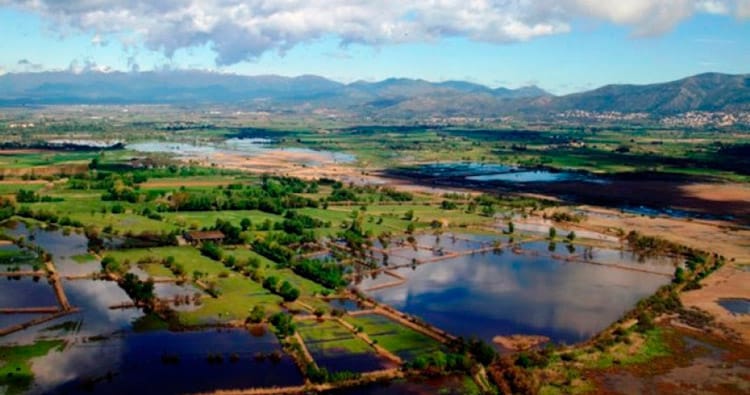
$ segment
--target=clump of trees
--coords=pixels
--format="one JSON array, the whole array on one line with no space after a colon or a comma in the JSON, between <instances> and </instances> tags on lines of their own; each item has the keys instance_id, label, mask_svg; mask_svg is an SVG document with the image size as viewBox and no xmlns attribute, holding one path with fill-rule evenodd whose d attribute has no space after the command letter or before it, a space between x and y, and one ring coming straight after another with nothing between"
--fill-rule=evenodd
<instances>
[{"instance_id":1,"label":"clump of trees","mask_svg":"<svg viewBox=\"0 0 750 395\"><path fill-rule=\"evenodd\" d=\"M126 273L120 281L120 286L130 297L136 304L143 304L147 306L151 306L154 298L155 298L154 289L154 284L152 280L142 281L133 273Z\"/></svg>"},{"instance_id":2,"label":"clump of trees","mask_svg":"<svg viewBox=\"0 0 750 395\"><path fill-rule=\"evenodd\" d=\"M212 242L206 242L201 245L200 252L205 256L209 258L217 261L221 261L223 256L223 252L221 248L216 244Z\"/></svg>"},{"instance_id":3,"label":"clump of trees","mask_svg":"<svg viewBox=\"0 0 750 395\"><path fill-rule=\"evenodd\" d=\"M291 302L296 300L300 295L300 291L296 288L289 282L285 280L279 286L279 281L278 277L274 276L269 276L264 279L262 285L263 287L271 292L280 296L284 299L285 302Z\"/></svg>"},{"instance_id":4,"label":"clump of trees","mask_svg":"<svg viewBox=\"0 0 750 395\"><path fill-rule=\"evenodd\" d=\"M280 312L271 316L269 320L275 330L276 335L281 339L283 339L294 334L296 330L296 327L290 314L285 312Z\"/></svg>"},{"instance_id":5,"label":"clump of trees","mask_svg":"<svg viewBox=\"0 0 750 395\"><path fill-rule=\"evenodd\" d=\"M292 264L291 269L297 274L301 276L323 285L328 288L334 289L345 286L347 282L344 278L344 267L337 263L330 261L323 261L312 259L302 259Z\"/></svg>"},{"instance_id":6,"label":"clump of trees","mask_svg":"<svg viewBox=\"0 0 750 395\"><path fill-rule=\"evenodd\" d=\"M31 190L21 189L17 191L15 198L18 203L25 203L48 202L60 202L64 200L63 198L47 196L41 196L35 192Z\"/></svg>"}]
</instances>

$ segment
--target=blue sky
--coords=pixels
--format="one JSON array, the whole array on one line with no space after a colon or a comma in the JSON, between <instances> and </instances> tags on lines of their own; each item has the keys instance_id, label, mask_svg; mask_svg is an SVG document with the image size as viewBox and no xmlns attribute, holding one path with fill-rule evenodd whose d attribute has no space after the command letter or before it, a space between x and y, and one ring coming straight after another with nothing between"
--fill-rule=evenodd
<instances>
[{"instance_id":1,"label":"blue sky","mask_svg":"<svg viewBox=\"0 0 750 395\"><path fill-rule=\"evenodd\" d=\"M584 90L610 83L645 83L665 81L703 72L749 73L750 68L750 24L742 12L691 12L678 20L639 20L640 14L610 15L606 9L600 15L577 10L547 20L523 10L510 15L537 30L531 34L529 29L512 30L496 26L510 19L507 14L497 10L497 21L482 28L461 30L455 23L433 15L407 13L386 28L382 27L391 19L384 19L371 26L365 21L345 15L340 24L362 24L351 28L339 28L324 21L318 26L308 20L304 10L300 10L304 24L291 19L279 24L263 25L263 35L258 35L239 18L231 30L207 27L201 18L215 14L225 18L225 10L215 5L206 12L190 11L193 30L167 24L127 23L131 18L112 22L117 27L111 27L105 22L89 22L95 10L39 9L4 3L0 1L0 71L7 72L76 69L148 70L161 67L209 69L242 74L319 75L345 82L400 77L421 78L433 81L466 80L492 86L518 87L533 84L558 94ZM415 38L394 37L393 30L411 33ZM483 19L469 19L480 25ZM375 29L371 38L367 29ZM517 26L513 19L508 26Z\"/></svg>"}]
</instances>

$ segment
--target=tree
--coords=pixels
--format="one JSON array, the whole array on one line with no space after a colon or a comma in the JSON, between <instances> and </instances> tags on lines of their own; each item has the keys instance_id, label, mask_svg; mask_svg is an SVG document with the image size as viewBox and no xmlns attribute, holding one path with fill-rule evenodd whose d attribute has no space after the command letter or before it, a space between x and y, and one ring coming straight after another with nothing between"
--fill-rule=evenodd
<instances>
[{"instance_id":1,"label":"tree","mask_svg":"<svg viewBox=\"0 0 750 395\"><path fill-rule=\"evenodd\" d=\"M576 235L574 231L571 231L566 237L568 241L572 242L573 241L576 239Z\"/></svg>"},{"instance_id":2,"label":"tree","mask_svg":"<svg viewBox=\"0 0 750 395\"><path fill-rule=\"evenodd\" d=\"M291 302L297 299L300 295L300 291L292 286L288 281L284 281L279 288L278 292L281 297L287 302Z\"/></svg>"},{"instance_id":3,"label":"tree","mask_svg":"<svg viewBox=\"0 0 750 395\"><path fill-rule=\"evenodd\" d=\"M276 291L279 279L275 276L268 276L263 282L263 287L273 292L277 292Z\"/></svg>"},{"instance_id":4,"label":"tree","mask_svg":"<svg viewBox=\"0 0 750 395\"><path fill-rule=\"evenodd\" d=\"M675 269L673 282L677 284L680 284L686 281L687 277L685 271L682 267L678 267Z\"/></svg>"},{"instance_id":5,"label":"tree","mask_svg":"<svg viewBox=\"0 0 750 395\"><path fill-rule=\"evenodd\" d=\"M496 211L493 205L491 204L487 204L482 207L482 212L480 213L484 216L489 217L494 217Z\"/></svg>"},{"instance_id":6,"label":"tree","mask_svg":"<svg viewBox=\"0 0 750 395\"><path fill-rule=\"evenodd\" d=\"M509 234L513 234L515 229L514 227L514 223L512 222L508 222L508 229L507 233Z\"/></svg>"},{"instance_id":7,"label":"tree","mask_svg":"<svg viewBox=\"0 0 750 395\"><path fill-rule=\"evenodd\" d=\"M414 216L414 210L410 209L404 215L403 219L410 221L413 220Z\"/></svg>"},{"instance_id":8,"label":"tree","mask_svg":"<svg viewBox=\"0 0 750 395\"><path fill-rule=\"evenodd\" d=\"M252 224L251 220L248 218L243 218L240 223L240 224L242 231L246 231L251 228Z\"/></svg>"},{"instance_id":9,"label":"tree","mask_svg":"<svg viewBox=\"0 0 750 395\"><path fill-rule=\"evenodd\" d=\"M273 315L269 320L276 330L277 336L282 339L295 333L296 328L291 315L284 312L280 312Z\"/></svg>"},{"instance_id":10,"label":"tree","mask_svg":"<svg viewBox=\"0 0 750 395\"><path fill-rule=\"evenodd\" d=\"M214 260L221 261L223 253L219 247L215 243L211 242L206 242L201 246L200 250L203 255L210 258Z\"/></svg>"},{"instance_id":11,"label":"tree","mask_svg":"<svg viewBox=\"0 0 750 395\"><path fill-rule=\"evenodd\" d=\"M550 227L549 230L549 239L552 240L556 238L557 232L555 228L554 227Z\"/></svg>"},{"instance_id":12,"label":"tree","mask_svg":"<svg viewBox=\"0 0 750 395\"><path fill-rule=\"evenodd\" d=\"M261 323L265 317L265 308L261 305L257 305L253 307L247 320L248 321L252 323Z\"/></svg>"},{"instance_id":13,"label":"tree","mask_svg":"<svg viewBox=\"0 0 750 395\"><path fill-rule=\"evenodd\" d=\"M406 231L407 234L413 234L415 230L415 224L410 222L407 226Z\"/></svg>"}]
</instances>

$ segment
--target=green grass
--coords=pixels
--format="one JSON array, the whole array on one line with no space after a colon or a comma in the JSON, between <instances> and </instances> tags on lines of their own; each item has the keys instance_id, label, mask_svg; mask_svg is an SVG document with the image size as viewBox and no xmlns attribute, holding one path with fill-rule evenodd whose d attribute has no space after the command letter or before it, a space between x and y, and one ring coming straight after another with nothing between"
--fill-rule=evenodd
<instances>
[{"instance_id":1,"label":"green grass","mask_svg":"<svg viewBox=\"0 0 750 395\"><path fill-rule=\"evenodd\" d=\"M263 222L268 219L273 223L283 221L282 217L256 210L238 210L236 211L216 211L194 212L164 213L163 216L166 221L179 226L200 228L207 226L213 226L218 219L229 221L238 226L243 218L249 218L254 226Z\"/></svg>"},{"instance_id":2,"label":"green grass","mask_svg":"<svg viewBox=\"0 0 750 395\"><path fill-rule=\"evenodd\" d=\"M45 184L41 183L21 183L23 182L15 183L4 183L0 183L0 195L14 195L17 191L22 189L26 190L37 191L44 187Z\"/></svg>"},{"instance_id":3,"label":"green grass","mask_svg":"<svg viewBox=\"0 0 750 395\"><path fill-rule=\"evenodd\" d=\"M97 260L95 256L89 253L85 253L87 254L83 254L75 255L71 257L75 262L80 263L88 263Z\"/></svg>"},{"instance_id":4,"label":"green grass","mask_svg":"<svg viewBox=\"0 0 750 395\"><path fill-rule=\"evenodd\" d=\"M13 249L0 248L0 265L9 265L32 264L39 261L37 255L29 251L12 248Z\"/></svg>"},{"instance_id":5,"label":"green grass","mask_svg":"<svg viewBox=\"0 0 750 395\"><path fill-rule=\"evenodd\" d=\"M297 323L297 329L311 353L323 356L345 353L348 354L362 354L374 352L372 348L362 340L355 336L348 330L335 321L328 320L323 322L310 321Z\"/></svg>"},{"instance_id":6,"label":"green grass","mask_svg":"<svg viewBox=\"0 0 750 395\"><path fill-rule=\"evenodd\" d=\"M140 265L143 270L148 274L153 277L175 277L171 270L167 268L163 265L159 263L150 263L148 264L144 264Z\"/></svg>"},{"instance_id":7,"label":"green grass","mask_svg":"<svg viewBox=\"0 0 750 395\"><path fill-rule=\"evenodd\" d=\"M205 257L196 249L190 246L183 246L181 247L165 247L142 249L134 249L107 251L105 255L110 255L122 264L128 261L131 265L136 263L143 258L151 257L160 261L170 256L175 257L175 264L182 264L188 277L192 276L194 271L199 271L206 274L210 278L218 276L218 274L227 270L222 264Z\"/></svg>"},{"instance_id":8,"label":"green grass","mask_svg":"<svg viewBox=\"0 0 750 395\"><path fill-rule=\"evenodd\" d=\"M46 355L52 350L61 348L64 344L61 340L45 340L43 341L38 341L30 345L18 346L0 346L0 390L3 386L7 386L7 394L19 394L25 392L29 387L33 381L33 374L31 370L31 359Z\"/></svg>"},{"instance_id":9,"label":"green grass","mask_svg":"<svg viewBox=\"0 0 750 395\"><path fill-rule=\"evenodd\" d=\"M290 269L278 268L276 263L250 250L239 247L235 249L225 249L225 254L234 255L239 262L245 262L251 258L256 258L260 260L261 264L261 270L266 277L271 276L275 276L279 278L280 282L287 281L300 290L302 295L306 295L310 296L314 294L318 294L327 289L319 284L298 275Z\"/></svg>"},{"instance_id":10,"label":"green grass","mask_svg":"<svg viewBox=\"0 0 750 395\"><path fill-rule=\"evenodd\" d=\"M652 360L655 358L670 355L670 348L664 339L665 329L657 328L643 334L643 342L634 353L628 352L629 345L625 344L618 344L613 347L591 357L587 357L584 361L584 365L589 368L598 369L605 369L611 367L615 364L615 360L618 360L620 365L625 365L642 364Z\"/></svg>"},{"instance_id":11,"label":"green grass","mask_svg":"<svg viewBox=\"0 0 750 395\"><path fill-rule=\"evenodd\" d=\"M372 315L349 316L344 319L356 327L361 327L366 334L384 348L404 359L411 360L421 355L425 355L440 349L440 343L431 338L399 324L381 315L371 314Z\"/></svg>"},{"instance_id":12,"label":"green grass","mask_svg":"<svg viewBox=\"0 0 750 395\"><path fill-rule=\"evenodd\" d=\"M56 165L60 164L77 162L75 163L88 162L99 154L96 152L75 152L53 151L48 151L39 153L28 153L8 155L0 155L0 167L17 168L21 168Z\"/></svg>"},{"instance_id":13,"label":"green grass","mask_svg":"<svg viewBox=\"0 0 750 395\"><path fill-rule=\"evenodd\" d=\"M229 277L218 279L217 284L222 294L217 298L204 298L203 303L197 310L179 313L179 321L185 325L196 325L218 323L234 320L243 320L247 318L252 308L257 305L262 305L268 315L281 311L279 304L282 298L267 291L259 284L247 278L235 274Z\"/></svg>"},{"instance_id":14,"label":"green grass","mask_svg":"<svg viewBox=\"0 0 750 395\"><path fill-rule=\"evenodd\" d=\"M380 215L380 211L373 210L377 207L382 209L385 207L400 207L402 206L368 206L367 211L363 212L365 217L363 224L364 229L371 232L376 235L386 231L396 233L404 232L410 222L402 219L401 218L407 210L403 210L400 215L396 216L388 215ZM318 229L316 233L320 236L329 236L334 235L341 231L341 225L342 223L351 221L351 214L353 210L358 210L360 206L354 206L350 207L342 206L329 206L328 210L309 208L301 209L300 212L325 222L331 222L331 228L326 228ZM382 223L377 223L382 216Z\"/></svg>"}]
</instances>

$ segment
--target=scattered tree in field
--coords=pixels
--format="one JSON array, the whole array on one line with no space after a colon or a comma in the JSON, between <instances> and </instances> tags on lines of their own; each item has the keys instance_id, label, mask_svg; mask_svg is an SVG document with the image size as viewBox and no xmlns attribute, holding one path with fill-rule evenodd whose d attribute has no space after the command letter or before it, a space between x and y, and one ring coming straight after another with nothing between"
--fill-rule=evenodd
<instances>
[{"instance_id":1,"label":"scattered tree in field","mask_svg":"<svg viewBox=\"0 0 750 395\"><path fill-rule=\"evenodd\" d=\"M284 281L281 285L278 290L278 294L283 298L285 302L291 302L297 299L300 295L300 291L296 288L291 285L288 281Z\"/></svg>"},{"instance_id":2,"label":"scattered tree in field","mask_svg":"<svg viewBox=\"0 0 750 395\"><path fill-rule=\"evenodd\" d=\"M549 230L549 238L550 240L554 240L556 238L557 234L557 232L555 228L554 227L550 227Z\"/></svg>"},{"instance_id":3,"label":"scattered tree in field","mask_svg":"<svg viewBox=\"0 0 750 395\"><path fill-rule=\"evenodd\" d=\"M251 311L249 316L246 321L252 323L261 323L265 318L265 309L264 307L260 305L255 305Z\"/></svg>"},{"instance_id":4,"label":"scattered tree in field","mask_svg":"<svg viewBox=\"0 0 750 395\"><path fill-rule=\"evenodd\" d=\"M487 205L482 206L482 209L481 214L486 217L493 217L496 213L495 207L491 204L487 204Z\"/></svg>"}]
</instances>

